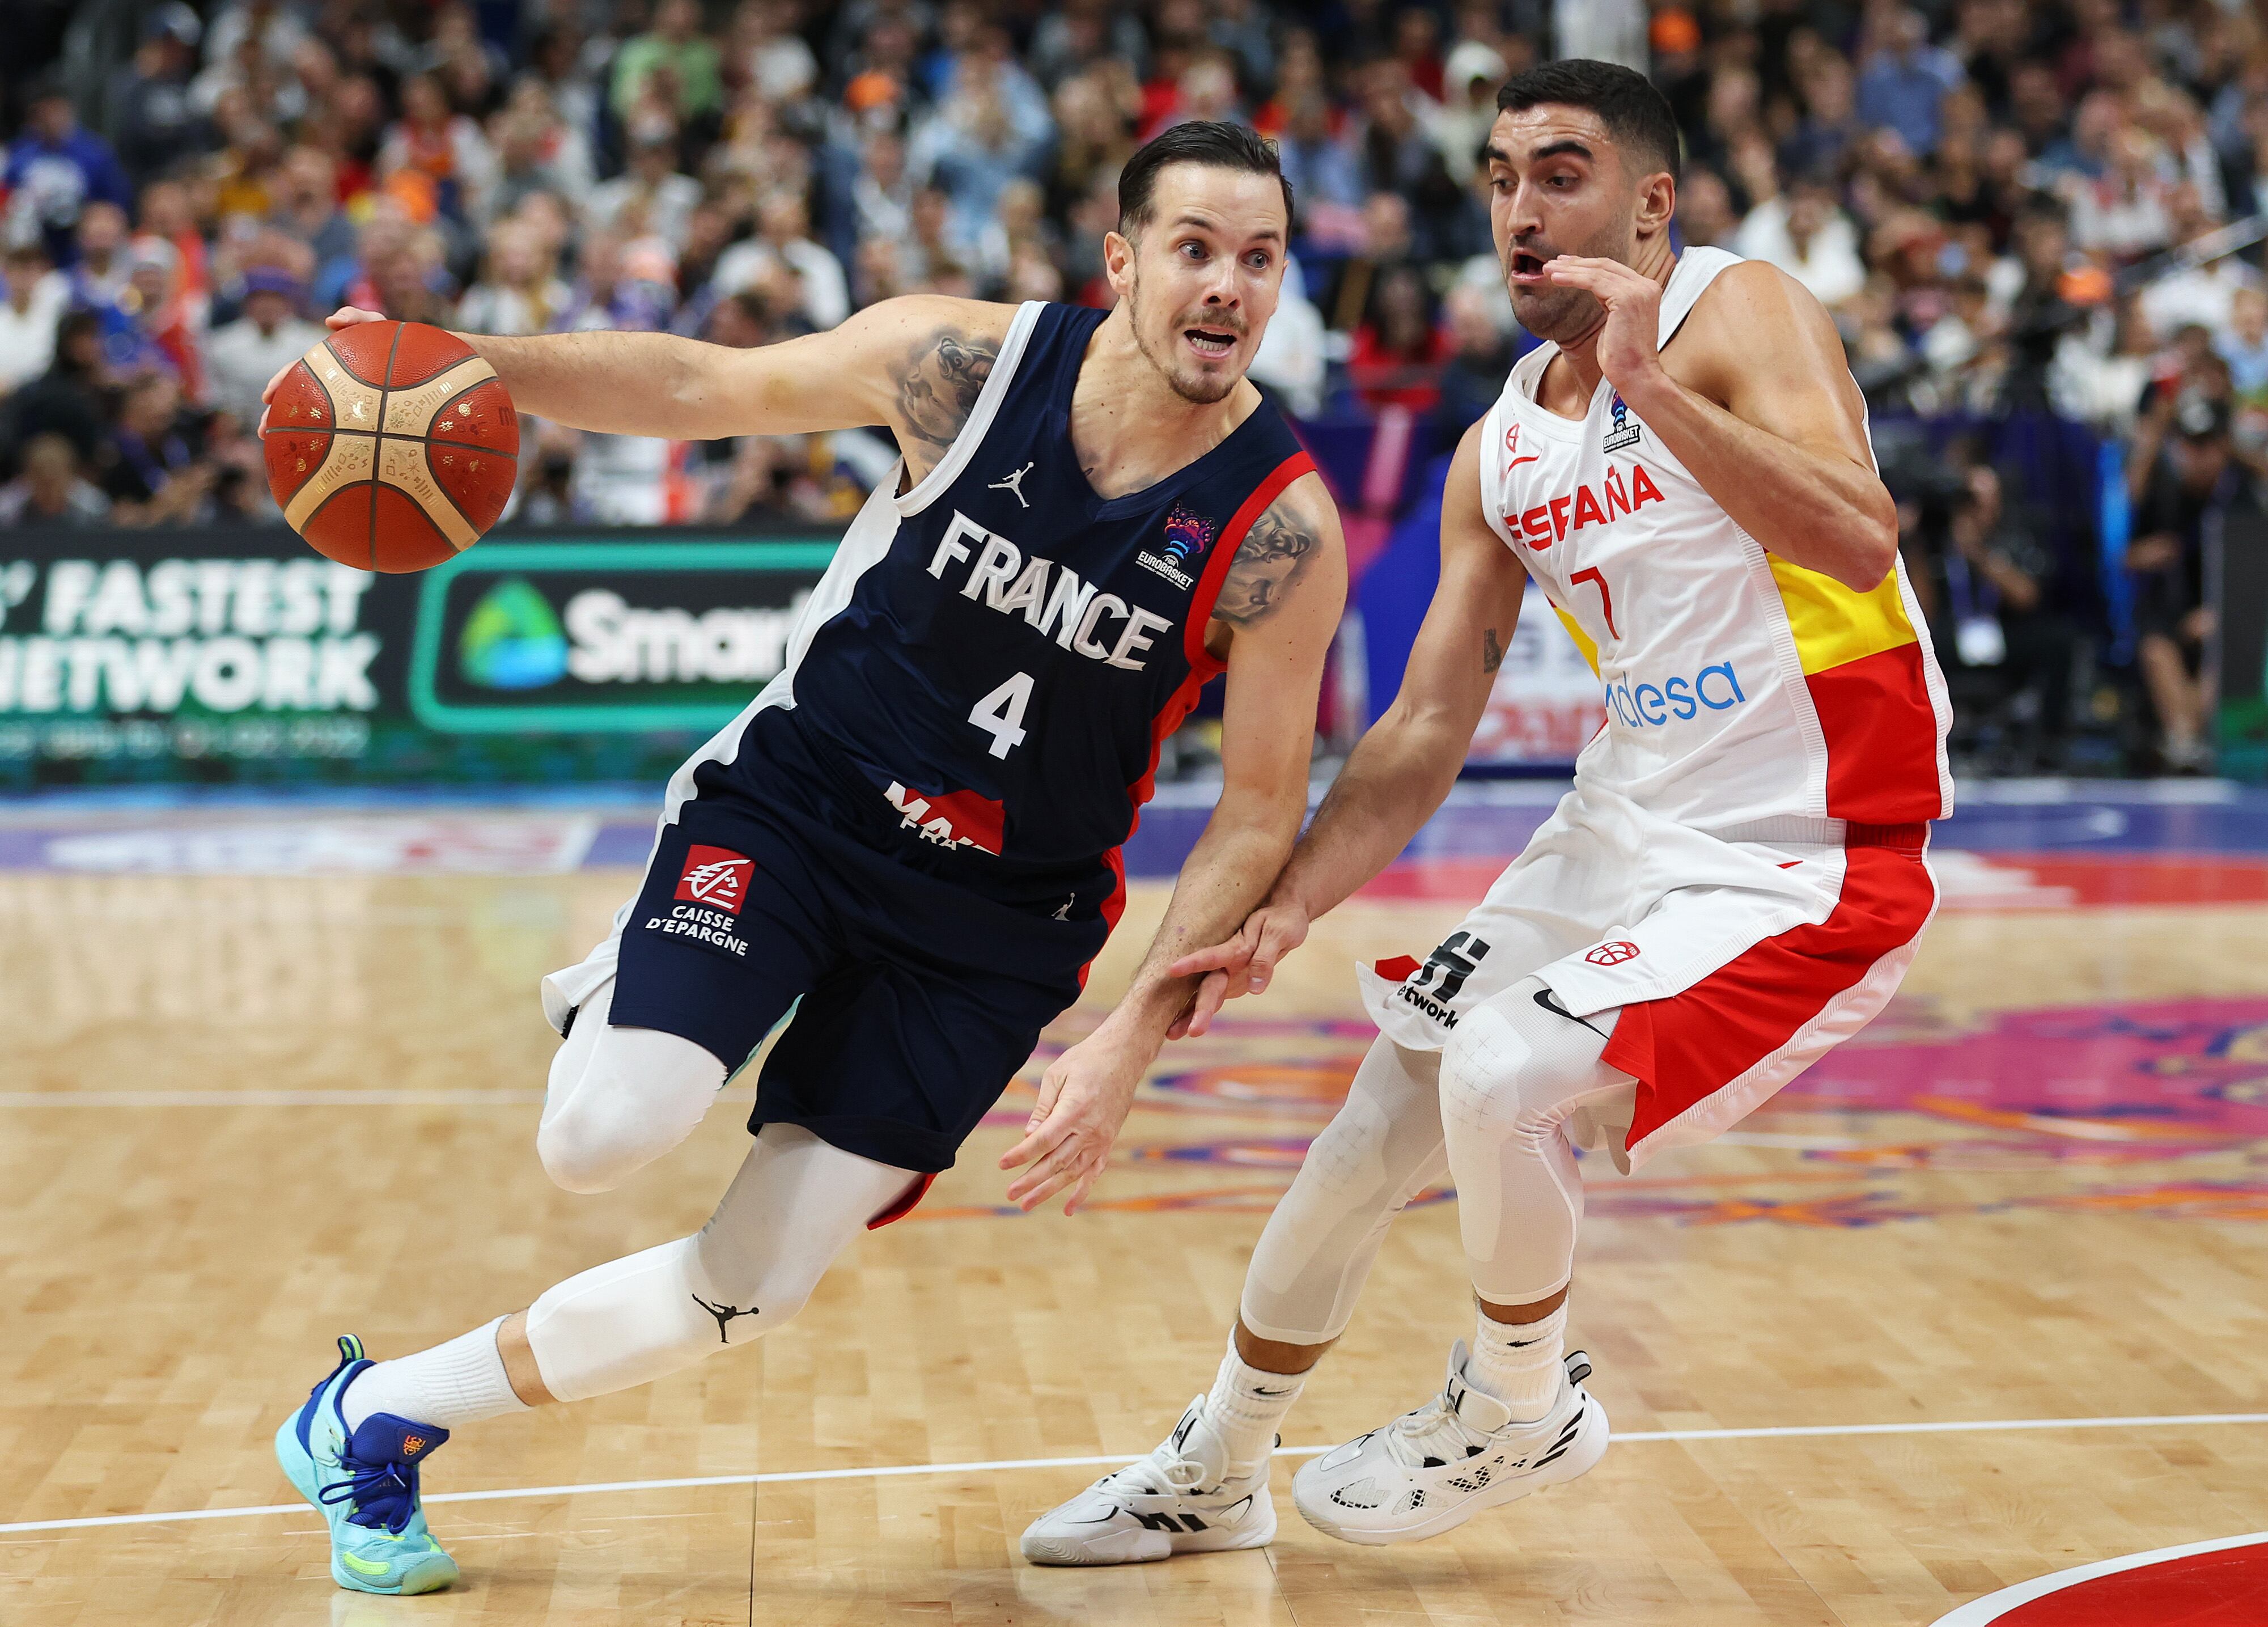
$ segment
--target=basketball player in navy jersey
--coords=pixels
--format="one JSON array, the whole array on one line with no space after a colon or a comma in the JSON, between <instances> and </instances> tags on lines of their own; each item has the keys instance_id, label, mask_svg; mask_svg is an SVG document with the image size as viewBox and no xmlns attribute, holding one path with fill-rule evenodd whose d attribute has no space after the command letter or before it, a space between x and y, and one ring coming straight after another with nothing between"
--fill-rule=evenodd
<instances>
[{"instance_id":1,"label":"basketball player in navy jersey","mask_svg":"<svg viewBox=\"0 0 2268 1627\"><path fill-rule=\"evenodd\" d=\"M887 426L904 461L860 511L792 636L785 670L672 777L644 883L585 961L544 981L545 1010L562 1034L536 1144L548 1173L575 1192L608 1191L689 1135L731 1072L793 1011L761 1071L749 1155L703 1230L569 1277L520 1310L426 1351L372 1364L355 1340L276 1438L285 1472L330 1520L335 1579L361 1592L423 1593L457 1576L419 1512L419 1466L454 1430L491 1416L644 1384L786 1322L852 1237L909 1211L1079 990L1124 898L1119 850L1152 787L1158 751L1211 676L1226 672L1222 794L1128 994L1101 1027L1047 1069L1027 1134L1001 1160L1026 1211L1059 1195L1075 1210L1101 1169L1139 1079L1195 987L1164 970L1180 953L1224 939L1257 904L1289 853L1303 814L1321 666L1344 605L1344 546L1330 499L1285 424L1244 376L1278 299L1292 204L1272 148L1246 129L1195 121L1168 130L1128 161L1106 257L1114 310L903 298L865 310L832 332L747 351L645 333L468 338L528 414L593 431L689 438Z\"/></svg>"}]
</instances>

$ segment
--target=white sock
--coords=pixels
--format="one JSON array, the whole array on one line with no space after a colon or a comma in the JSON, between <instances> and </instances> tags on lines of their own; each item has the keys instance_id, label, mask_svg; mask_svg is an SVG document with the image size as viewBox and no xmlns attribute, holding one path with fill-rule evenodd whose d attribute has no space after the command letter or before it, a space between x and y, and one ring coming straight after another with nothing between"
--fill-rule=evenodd
<instances>
[{"instance_id":1,"label":"white sock","mask_svg":"<svg viewBox=\"0 0 2268 1627\"><path fill-rule=\"evenodd\" d=\"M418 1353L375 1364L355 1378L341 1398L341 1410L350 1432L373 1413L385 1412L413 1422L448 1430L528 1408L512 1389L496 1339L504 1317Z\"/></svg>"},{"instance_id":2,"label":"white sock","mask_svg":"<svg viewBox=\"0 0 2268 1627\"><path fill-rule=\"evenodd\" d=\"M1566 1307L1565 1301L1547 1316L1530 1323L1501 1323L1480 1313L1465 1375L1469 1385L1505 1403L1517 1421L1535 1422L1546 1416L1557 1398L1563 1376Z\"/></svg>"},{"instance_id":3,"label":"white sock","mask_svg":"<svg viewBox=\"0 0 2268 1627\"><path fill-rule=\"evenodd\" d=\"M1204 1417L1226 1449L1226 1479L1241 1480L1264 1470L1277 1439L1278 1425L1303 1389L1305 1374L1279 1374L1254 1367L1241 1359L1233 1335L1206 1402Z\"/></svg>"}]
</instances>

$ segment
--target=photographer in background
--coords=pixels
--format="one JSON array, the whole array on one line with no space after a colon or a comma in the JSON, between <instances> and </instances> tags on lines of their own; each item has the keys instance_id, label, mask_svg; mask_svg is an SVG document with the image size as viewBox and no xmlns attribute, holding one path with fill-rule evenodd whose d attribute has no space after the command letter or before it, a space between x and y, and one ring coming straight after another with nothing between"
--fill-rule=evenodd
<instances>
[{"instance_id":1,"label":"photographer in background","mask_svg":"<svg viewBox=\"0 0 2268 1627\"><path fill-rule=\"evenodd\" d=\"M1998 771L2057 773L2066 769L2078 630L2055 603L2058 563L2054 552L2008 494L2002 477L1970 440L1949 447L1946 465L1929 469L1901 501L1904 552L1911 579L1965 724L1980 715L2022 725L2003 733L2014 755L1990 765Z\"/></svg>"},{"instance_id":2,"label":"photographer in background","mask_svg":"<svg viewBox=\"0 0 2268 1627\"><path fill-rule=\"evenodd\" d=\"M2205 771L2212 753L2205 739L2210 698L2202 659L2213 623L2213 609L2205 602L2204 579L2206 538L2232 504L2249 497L2249 479L2232 454L2228 407L2198 390L2161 394L2138 423L2127 472L2133 520L2124 564L2132 579L2137 661L2161 731L2160 754L2167 769L2183 774Z\"/></svg>"}]
</instances>

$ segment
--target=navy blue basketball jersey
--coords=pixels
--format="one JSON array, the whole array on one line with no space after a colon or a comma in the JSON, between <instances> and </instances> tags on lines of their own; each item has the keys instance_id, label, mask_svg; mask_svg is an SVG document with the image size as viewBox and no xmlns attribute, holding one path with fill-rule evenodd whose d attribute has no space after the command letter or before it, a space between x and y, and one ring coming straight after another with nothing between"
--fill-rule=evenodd
<instances>
[{"instance_id":1,"label":"navy blue basketball jersey","mask_svg":"<svg viewBox=\"0 0 2268 1627\"><path fill-rule=\"evenodd\" d=\"M1263 401L1219 445L1146 490L1105 500L1086 481L1070 434L1073 388L1101 311L1031 301L1019 308L967 425L932 473L902 494L886 479L859 512L791 638L786 670L688 769L718 762L727 774L758 711L788 707L798 733L858 773L909 854L955 855L935 867L981 887L989 874L1012 887L1041 875L1087 877L1109 865L1152 791L1160 747L1222 666L1204 647L1214 601L1248 526L1312 464L1273 406Z\"/></svg>"}]
</instances>

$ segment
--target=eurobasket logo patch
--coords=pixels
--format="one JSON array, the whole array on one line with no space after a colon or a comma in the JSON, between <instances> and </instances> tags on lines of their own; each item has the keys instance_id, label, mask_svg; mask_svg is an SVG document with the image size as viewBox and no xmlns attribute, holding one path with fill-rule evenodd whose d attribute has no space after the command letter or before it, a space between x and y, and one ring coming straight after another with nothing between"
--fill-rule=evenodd
<instances>
[{"instance_id":1,"label":"eurobasket logo patch","mask_svg":"<svg viewBox=\"0 0 2268 1627\"><path fill-rule=\"evenodd\" d=\"M1583 957L1587 963L1602 967L1616 966L1638 957L1640 951L1638 946L1627 940L1618 940L1600 945L1590 951Z\"/></svg>"},{"instance_id":2,"label":"eurobasket logo patch","mask_svg":"<svg viewBox=\"0 0 2268 1627\"><path fill-rule=\"evenodd\" d=\"M1166 539L1163 556L1145 550L1138 554L1138 565L1187 591L1194 585L1195 576L1187 567L1197 563L1214 541L1219 530L1217 522L1177 504L1167 516L1164 527Z\"/></svg>"},{"instance_id":3,"label":"eurobasket logo patch","mask_svg":"<svg viewBox=\"0 0 2268 1627\"><path fill-rule=\"evenodd\" d=\"M745 902L754 860L733 850L696 843L690 847L674 894L674 899L700 904L736 916Z\"/></svg>"}]
</instances>

